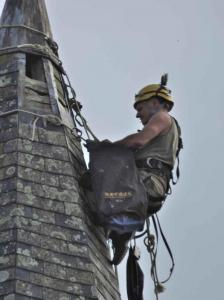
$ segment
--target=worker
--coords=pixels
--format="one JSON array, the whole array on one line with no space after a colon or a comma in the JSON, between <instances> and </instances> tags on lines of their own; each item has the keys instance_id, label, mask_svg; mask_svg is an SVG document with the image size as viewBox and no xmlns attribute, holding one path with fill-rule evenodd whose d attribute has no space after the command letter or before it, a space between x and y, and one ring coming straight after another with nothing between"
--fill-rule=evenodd
<instances>
[{"instance_id":1,"label":"worker","mask_svg":"<svg viewBox=\"0 0 224 300\"><path fill-rule=\"evenodd\" d=\"M171 95L171 91L166 87L168 78L167 73L161 77L161 83L148 85L141 89L135 97L134 107L136 111L136 117L139 118L144 128L137 133L132 134L120 140L115 142L126 146L132 149L135 154L136 164L139 171L140 177L144 184L146 189L148 200L148 210L147 215L149 216L160 210L164 202L169 189L169 183L178 151L180 134L180 129L178 123L169 113L173 107L174 103ZM115 250L114 257L112 263L116 265L122 260L127 250L128 237L122 236L111 236Z\"/></svg>"}]
</instances>

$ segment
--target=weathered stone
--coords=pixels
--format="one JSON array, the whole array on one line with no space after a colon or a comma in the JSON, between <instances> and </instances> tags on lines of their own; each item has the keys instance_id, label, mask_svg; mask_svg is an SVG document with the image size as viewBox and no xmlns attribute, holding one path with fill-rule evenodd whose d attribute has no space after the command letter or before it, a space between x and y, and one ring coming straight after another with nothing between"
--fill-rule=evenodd
<instances>
[{"instance_id":1,"label":"weathered stone","mask_svg":"<svg viewBox=\"0 0 224 300\"><path fill-rule=\"evenodd\" d=\"M39 170L44 171L44 158L43 158L39 156L35 156L30 154L24 153L19 152L18 155L18 159L19 165L30 168Z\"/></svg>"},{"instance_id":2,"label":"weathered stone","mask_svg":"<svg viewBox=\"0 0 224 300\"><path fill-rule=\"evenodd\" d=\"M18 114L16 113L12 114L10 114L4 117L0 118L0 130L5 130L11 128L17 127L18 123Z\"/></svg>"},{"instance_id":3,"label":"weathered stone","mask_svg":"<svg viewBox=\"0 0 224 300\"><path fill-rule=\"evenodd\" d=\"M12 87L1 87L0 90L0 103L1 101L10 100L14 98L17 97L17 86L12 86L14 87L10 86Z\"/></svg>"},{"instance_id":4,"label":"weathered stone","mask_svg":"<svg viewBox=\"0 0 224 300\"><path fill-rule=\"evenodd\" d=\"M0 296L10 294L14 292L14 282L12 281L7 281L5 282L0 284Z\"/></svg>"},{"instance_id":5,"label":"weathered stone","mask_svg":"<svg viewBox=\"0 0 224 300\"><path fill-rule=\"evenodd\" d=\"M36 272L43 273L43 262L41 262L33 258L28 256L18 255L17 256L17 265L20 269L21 268L29 270L32 270ZM18 253L20 253L20 249L18 249Z\"/></svg>"},{"instance_id":6,"label":"weathered stone","mask_svg":"<svg viewBox=\"0 0 224 300\"><path fill-rule=\"evenodd\" d=\"M6 142L10 140L12 140L18 137L18 128L14 127L15 128L11 128L3 130L0 131L0 141L2 142Z\"/></svg>"},{"instance_id":7,"label":"weathered stone","mask_svg":"<svg viewBox=\"0 0 224 300\"><path fill-rule=\"evenodd\" d=\"M79 204L69 203L64 203L65 207L65 212L67 215L71 215L76 216L81 218L83 215L83 213Z\"/></svg>"},{"instance_id":8,"label":"weathered stone","mask_svg":"<svg viewBox=\"0 0 224 300\"><path fill-rule=\"evenodd\" d=\"M10 191L12 192L4 193L0 193L0 206L4 206L12 203L15 203L17 199L17 195L16 191Z\"/></svg>"},{"instance_id":9,"label":"weathered stone","mask_svg":"<svg viewBox=\"0 0 224 300\"><path fill-rule=\"evenodd\" d=\"M12 99L10 100L0 101L0 109L1 113L5 113L10 111L15 110L18 108L17 103L17 99Z\"/></svg>"},{"instance_id":10,"label":"weathered stone","mask_svg":"<svg viewBox=\"0 0 224 300\"><path fill-rule=\"evenodd\" d=\"M41 247L41 242L42 236L32 232L20 229L18 229L17 232L17 240L22 243L26 243L30 245L34 245L40 247Z\"/></svg>"},{"instance_id":11,"label":"weathered stone","mask_svg":"<svg viewBox=\"0 0 224 300\"><path fill-rule=\"evenodd\" d=\"M16 267L15 274L16 279L19 280L25 281L28 282L30 281L30 270L24 269L23 269Z\"/></svg>"},{"instance_id":12,"label":"weathered stone","mask_svg":"<svg viewBox=\"0 0 224 300\"><path fill-rule=\"evenodd\" d=\"M4 256L0 256L0 269L5 269L10 267L14 267L16 263L15 256L16 255L6 255Z\"/></svg>"},{"instance_id":13,"label":"weathered stone","mask_svg":"<svg viewBox=\"0 0 224 300\"><path fill-rule=\"evenodd\" d=\"M39 299L43 299L43 291L42 287L33 285L29 283L17 280L16 282L16 286L15 288L16 292L22 294L26 296L33 297Z\"/></svg>"},{"instance_id":14,"label":"weathered stone","mask_svg":"<svg viewBox=\"0 0 224 300\"><path fill-rule=\"evenodd\" d=\"M68 161L69 159L68 151L63 147L46 144L41 143L33 141L26 139L19 139L18 142L18 149L19 151L29 153L34 155L38 155L42 157L52 158L57 159L64 161Z\"/></svg>"},{"instance_id":15,"label":"weathered stone","mask_svg":"<svg viewBox=\"0 0 224 300\"><path fill-rule=\"evenodd\" d=\"M15 230L11 229L9 229L6 231L0 232L0 242L3 243L7 242L14 241L16 237L16 233Z\"/></svg>"},{"instance_id":16,"label":"weathered stone","mask_svg":"<svg viewBox=\"0 0 224 300\"><path fill-rule=\"evenodd\" d=\"M45 288L44 289L43 293L44 299L52 300L56 300L56 299L61 300L82 300L80 299L76 297L78 296L73 296L70 294L57 291L53 289ZM84 299L85 298L81 299L83 300L87 300L86 298Z\"/></svg>"},{"instance_id":17,"label":"weathered stone","mask_svg":"<svg viewBox=\"0 0 224 300\"><path fill-rule=\"evenodd\" d=\"M59 186L59 180L58 176L49 174L50 173L41 172L41 171L25 167L19 166L18 167L18 177L25 180L33 182L42 184L46 184L50 186ZM0 170L0 179L1 177L1 168Z\"/></svg>"},{"instance_id":18,"label":"weathered stone","mask_svg":"<svg viewBox=\"0 0 224 300\"><path fill-rule=\"evenodd\" d=\"M39 222L39 221L26 218L20 216L16 216L18 217L15 217L14 222L15 226L23 229L28 229L33 232L39 232L41 228L41 222Z\"/></svg>"},{"instance_id":19,"label":"weathered stone","mask_svg":"<svg viewBox=\"0 0 224 300\"><path fill-rule=\"evenodd\" d=\"M18 72L13 72L15 73L9 73L5 75L0 75L0 88L9 86L14 85L16 85L17 84Z\"/></svg>"},{"instance_id":20,"label":"weathered stone","mask_svg":"<svg viewBox=\"0 0 224 300\"><path fill-rule=\"evenodd\" d=\"M16 190L16 179L14 178L10 178L8 179L7 179L0 181L0 193L8 193L8 192Z\"/></svg>"},{"instance_id":21,"label":"weathered stone","mask_svg":"<svg viewBox=\"0 0 224 300\"><path fill-rule=\"evenodd\" d=\"M14 254L15 252L16 247L16 243L14 242L9 242L5 243L0 243L0 256Z\"/></svg>"},{"instance_id":22,"label":"weathered stone","mask_svg":"<svg viewBox=\"0 0 224 300\"><path fill-rule=\"evenodd\" d=\"M11 294L6 296L2 299L5 300L16 300L15 295L16 294Z\"/></svg>"},{"instance_id":23,"label":"weathered stone","mask_svg":"<svg viewBox=\"0 0 224 300\"><path fill-rule=\"evenodd\" d=\"M17 202L23 204L31 206L37 208L45 208L45 210L50 211L62 213L66 213L65 212L64 204L62 202L58 201L54 201L49 199L38 197L30 193L24 193L18 192L17 195ZM0 204L1 206L1 202L0 200ZM0 198L1 200L1 196Z\"/></svg>"},{"instance_id":24,"label":"weathered stone","mask_svg":"<svg viewBox=\"0 0 224 300\"><path fill-rule=\"evenodd\" d=\"M8 271L0 271L0 283L4 282L8 280L9 280L10 274Z\"/></svg>"},{"instance_id":25,"label":"weathered stone","mask_svg":"<svg viewBox=\"0 0 224 300\"><path fill-rule=\"evenodd\" d=\"M64 189L73 190L78 193L79 193L79 187L77 182L74 177L62 175L60 175L59 178L60 187Z\"/></svg>"},{"instance_id":26,"label":"weathered stone","mask_svg":"<svg viewBox=\"0 0 224 300\"><path fill-rule=\"evenodd\" d=\"M52 159L45 159L45 166L47 171L50 172L60 174L70 175L72 176L74 172L72 167L71 163L58 160Z\"/></svg>"},{"instance_id":27,"label":"weathered stone","mask_svg":"<svg viewBox=\"0 0 224 300\"><path fill-rule=\"evenodd\" d=\"M38 133L38 140L43 143L45 143L53 145L62 146L66 146L66 141L65 137L62 133L58 132L57 132L46 130L42 128L39 128L37 129Z\"/></svg>"},{"instance_id":28,"label":"weathered stone","mask_svg":"<svg viewBox=\"0 0 224 300\"><path fill-rule=\"evenodd\" d=\"M60 214L55 214L56 225L62 226L74 229L83 230L83 220L74 216L67 216Z\"/></svg>"},{"instance_id":29,"label":"weathered stone","mask_svg":"<svg viewBox=\"0 0 224 300\"><path fill-rule=\"evenodd\" d=\"M17 149L18 140L16 138L15 140L11 140L4 143L3 146L3 152L6 153L15 152Z\"/></svg>"},{"instance_id":30,"label":"weathered stone","mask_svg":"<svg viewBox=\"0 0 224 300\"><path fill-rule=\"evenodd\" d=\"M1 168L0 169L0 180L6 179L12 177L14 177L16 173L17 169L16 166L7 166L9 167Z\"/></svg>"},{"instance_id":31,"label":"weathered stone","mask_svg":"<svg viewBox=\"0 0 224 300\"><path fill-rule=\"evenodd\" d=\"M17 162L17 154L15 151L14 153L6 154L1 154L0 157L0 168L16 164Z\"/></svg>"}]
</instances>

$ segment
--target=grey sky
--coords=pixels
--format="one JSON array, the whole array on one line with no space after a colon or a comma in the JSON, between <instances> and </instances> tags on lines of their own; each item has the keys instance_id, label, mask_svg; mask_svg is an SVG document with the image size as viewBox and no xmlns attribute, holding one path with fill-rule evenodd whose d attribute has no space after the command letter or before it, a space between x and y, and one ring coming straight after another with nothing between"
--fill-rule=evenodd
<instances>
[{"instance_id":1,"label":"grey sky","mask_svg":"<svg viewBox=\"0 0 224 300\"><path fill-rule=\"evenodd\" d=\"M181 178L160 214L160 219L175 256L176 266L174 276L168 284L166 292L160 296L161 300L165 299L180 300L198 299L209 300L223 300L222 282L224 266L223 256L223 210L224 206L222 197L223 175L223 152L224 107L223 98L224 62L223 58L224 48L224 22L223 18L224 4L223 0L138 0L116 0L112 1L98 0L46 0L49 15L55 40L59 43L61 58L70 77L77 94L84 106L83 112L96 135L101 139L107 138L114 140L137 130L141 125L135 118L135 113L132 106L135 93L146 84L159 82L162 73L169 72L170 77L169 86L173 91L175 102L173 114L179 121L183 129L184 150L181 154ZM145 300L154 299L152 282L149 273L149 258L144 249L140 264L145 273ZM125 271L125 262L119 269L122 300L126 300ZM162 252L160 258L160 269L163 276L169 271L168 257ZM0 0L0 10L5 2Z\"/></svg>"}]
</instances>

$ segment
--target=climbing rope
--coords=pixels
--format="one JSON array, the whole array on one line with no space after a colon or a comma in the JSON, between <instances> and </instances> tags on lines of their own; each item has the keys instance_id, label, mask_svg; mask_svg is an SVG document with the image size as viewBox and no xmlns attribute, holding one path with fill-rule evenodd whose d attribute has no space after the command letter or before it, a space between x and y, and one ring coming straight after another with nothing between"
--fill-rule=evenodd
<instances>
[{"instance_id":1,"label":"climbing rope","mask_svg":"<svg viewBox=\"0 0 224 300\"><path fill-rule=\"evenodd\" d=\"M165 283L171 278L174 268L175 264L174 263L174 259L170 248L164 234L159 221L157 214L151 216L151 219L153 224L154 230L154 234L151 233L150 228L150 221L149 217L146 221L146 230L142 233L138 235L134 236L134 240L136 244L136 239L146 236L144 239L144 243L150 256L151 264L151 271L150 269L152 279L154 283L154 290L156 297L157 300L158 300L158 294L164 292L165 288L163 285ZM158 240L159 242L159 232L165 245L171 259L172 263L169 276L164 280L160 281L158 277L157 262ZM159 227L159 231L158 230Z\"/></svg>"}]
</instances>

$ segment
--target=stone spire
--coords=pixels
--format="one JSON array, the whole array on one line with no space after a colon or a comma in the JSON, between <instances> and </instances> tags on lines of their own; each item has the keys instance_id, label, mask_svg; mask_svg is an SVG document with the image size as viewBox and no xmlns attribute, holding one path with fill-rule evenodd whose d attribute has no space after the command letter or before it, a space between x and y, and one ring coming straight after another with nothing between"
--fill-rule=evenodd
<instances>
[{"instance_id":1,"label":"stone spire","mask_svg":"<svg viewBox=\"0 0 224 300\"><path fill-rule=\"evenodd\" d=\"M83 300L87 299L114 300L120 299L116 274L109 262L110 253L102 230L94 225L91 220L91 214L85 192L78 186L78 180L86 168L81 147L78 139L72 130L75 126L71 112L68 106L69 94L65 87L63 72L57 56L57 47L53 41L44 0L7 0L1 17L0 40L0 300L22 300L35 299L58 300Z\"/></svg>"}]
</instances>

